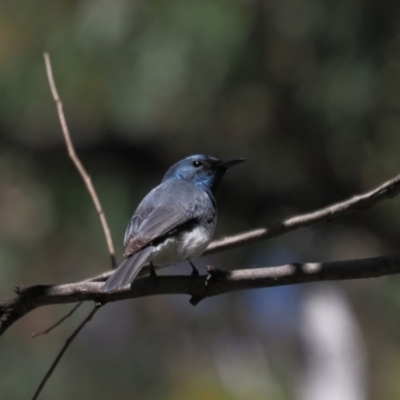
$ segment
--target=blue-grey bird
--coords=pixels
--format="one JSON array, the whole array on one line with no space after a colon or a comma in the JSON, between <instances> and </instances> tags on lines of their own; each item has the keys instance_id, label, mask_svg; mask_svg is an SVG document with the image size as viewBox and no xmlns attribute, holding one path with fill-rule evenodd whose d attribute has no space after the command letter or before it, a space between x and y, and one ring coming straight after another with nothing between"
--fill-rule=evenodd
<instances>
[{"instance_id":1,"label":"blue-grey bird","mask_svg":"<svg viewBox=\"0 0 400 400\"><path fill-rule=\"evenodd\" d=\"M217 219L217 213L215 197L220 183L226 171L231 167L240 163L243 159L220 160L216 158L204 155L193 155L182 160L172 166L165 175L160 185L155 188L142 200L129 223L125 235L124 243L126 247L125 252L126 258L104 284L102 290L106 292L124 287L132 282L145 264L150 264L151 270L154 274L154 267L161 267L187 260L193 268L193 275L198 273L190 259L200 256L209 244L213 236Z\"/></svg>"}]
</instances>

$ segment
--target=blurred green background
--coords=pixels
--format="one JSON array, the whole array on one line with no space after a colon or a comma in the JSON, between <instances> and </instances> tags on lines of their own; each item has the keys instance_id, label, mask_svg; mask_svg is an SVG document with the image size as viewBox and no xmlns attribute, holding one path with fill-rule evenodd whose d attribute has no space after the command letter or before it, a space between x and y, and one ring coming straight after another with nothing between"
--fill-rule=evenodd
<instances>
[{"instance_id":1,"label":"blurred green background","mask_svg":"<svg viewBox=\"0 0 400 400\"><path fill-rule=\"evenodd\" d=\"M190 154L204 153L220 157L246 157L246 163L231 171L220 188L217 237L263 226L289 216L318 208L370 189L400 172L400 3L393 0L252 0L207 0L135 1L131 0L35 1L0 1L0 297L12 296L14 284L61 283L83 279L109 269L109 260L102 231L86 189L68 158L45 74L42 51L50 51L54 74L77 152L92 177L110 224L118 256L123 253L122 239L127 222L141 198L158 183L169 165ZM42 393L41 399L171 399L371 400L400 398L400 281L396 275L379 279L329 284L314 284L230 294L206 300L193 309L185 296L154 297L106 305L76 339ZM273 265L294 261L322 261L367 257L398 252L400 225L400 200L396 199L328 224L197 261L202 270L208 263L226 269ZM10 328L0 340L0 399L29 399L63 343L92 305L86 305L52 334L32 340L29 333L46 328L72 307L68 305L37 309ZM189 273L188 266L169 268L165 273Z\"/></svg>"}]
</instances>

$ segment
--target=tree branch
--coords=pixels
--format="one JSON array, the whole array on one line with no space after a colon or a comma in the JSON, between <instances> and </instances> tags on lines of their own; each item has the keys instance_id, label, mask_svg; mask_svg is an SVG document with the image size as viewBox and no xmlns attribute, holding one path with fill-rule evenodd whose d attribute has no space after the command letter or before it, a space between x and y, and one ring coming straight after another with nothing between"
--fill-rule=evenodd
<instances>
[{"instance_id":1,"label":"tree branch","mask_svg":"<svg viewBox=\"0 0 400 400\"><path fill-rule=\"evenodd\" d=\"M325 222L329 222L345 214L358 210L366 209L382 201L398 196L400 193L400 174L394 178L384 183L373 190L366 193L354 196L349 199L315 211L292 217L283 221L264 228L257 229L220 239L211 243L204 254L210 254L235 248L258 241L280 236L300 228L316 225Z\"/></svg>"},{"instance_id":2,"label":"tree branch","mask_svg":"<svg viewBox=\"0 0 400 400\"><path fill-rule=\"evenodd\" d=\"M370 278L393 274L400 273L400 255L392 255L373 258L321 263L288 264L283 266L231 271L227 272L209 268L209 276L160 276L154 283L154 278L148 277L135 280L130 288L126 287L116 291L105 293L101 291L102 282L83 282L59 285L39 285L25 288L21 286L16 287L17 295L12 298L0 300L0 335L17 320L36 308L47 305L88 301L98 302L103 304L116 301L163 294L184 294L192 296L192 303L197 304L202 299L234 291L319 281Z\"/></svg>"}]
</instances>

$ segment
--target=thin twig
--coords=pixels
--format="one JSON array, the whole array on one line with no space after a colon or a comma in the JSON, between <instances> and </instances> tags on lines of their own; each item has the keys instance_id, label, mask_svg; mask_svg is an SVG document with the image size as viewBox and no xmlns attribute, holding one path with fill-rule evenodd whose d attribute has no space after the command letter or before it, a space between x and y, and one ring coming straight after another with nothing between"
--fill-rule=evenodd
<instances>
[{"instance_id":1,"label":"thin twig","mask_svg":"<svg viewBox=\"0 0 400 400\"><path fill-rule=\"evenodd\" d=\"M92 318L97 311L101 306L98 302L90 313L66 341L63 347L52 364L50 368L41 382L31 400L36 400L41 392L47 381L50 377L58 364L63 355L73 340L83 328Z\"/></svg>"},{"instance_id":2,"label":"thin twig","mask_svg":"<svg viewBox=\"0 0 400 400\"><path fill-rule=\"evenodd\" d=\"M35 338L39 336L44 334L48 334L50 332L55 328L60 325L63 321L70 317L83 303L84 302L80 302L74 306L75 307L71 309L68 314L67 314L54 324L42 331L35 333L34 332L31 336L31 338Z\"/></svg>"},{"instance_id":3,"label":"thin twig","mask_svg":"<svg viewBox=\"0 0 400 400\"><path fill-rule=\"evenodd\" d=\"M112 268L116 267L115 253L112 239L105 215L95 189L93 185L90 177L77 155L74 148L63 111L63 105L58 93L57 90L54 79L49 55L46 51L43 55L45 63L46 71L53 99L56 105L57 110L68 153L68 154L82 178L91 197L100 220L104 233L109 253L111 258Z\"/></svg>"},{"instance_id":4,"label":"thin twig","mask_svg":"<svg viewBox=\"0 0 400 400\"><path fill-rule=\"evenodd\" d=\"M46 51L43 55L46 69L46 72L53 99L56 105L58 115L66 145L68 154L83 180L86 187L92 200L101 223L111 261L111 267L113 270L116 266L116 260L114 247L109 227L99 199L90 177L80 160L75 151L69 131L65 116L63 110L63 104L57 90L55 83L49 54ZM32 338L40 335L49 333L52 330L73 314L79 306L79 305L72 309L69 313L47 329L39 333L32 335Z\"/></svg>"},{"instance_id":5,"label":"thin twig","mask_svg":"<svg viewBox=\"0 0 400 400\"><path fill-rule=\"evenodd\" d=\"M57 90L54 79L49 55L46 51L43 55L49 84L53 99L56 105L57 111L66 145L69 156L82 178L92 200L100 220L105 237L108 250L111 260L111 268L114 269L116 265L115 251L109 227L99 199L90 177L77 155L74 148L66 121L63 110L63 105ZM74 339L83 328L92 318L95 313L101 305L96 303L96 305L90 314L84 320L75 331L68 339L40 384L32 399L36 400L44 386L59 362L65 352ZM71 316L82 303L80 302L65 316L56 323L42 332L32 336L33 338L42 334L46 334L62 323L66 319Z\"/></svg>"},{"instance_id":6,"label":"thin twig","mask_svg":"<svg viewBox=\"0 0 400 400\"><path fill-rule=\"evenodd\" d=\"M255 242L279 236L300 228L312 226L325 222L329 222L345 214L358 210L366 209L384 200L398 196L400 193L400 174L394 178L384 183L373 190L366 193L354 196L351 198L316 211L292 217L268 227L261 228L220 239L212 242L208 247L204 254L210 254L235 248Z\"/></svg>"}]
</instances>

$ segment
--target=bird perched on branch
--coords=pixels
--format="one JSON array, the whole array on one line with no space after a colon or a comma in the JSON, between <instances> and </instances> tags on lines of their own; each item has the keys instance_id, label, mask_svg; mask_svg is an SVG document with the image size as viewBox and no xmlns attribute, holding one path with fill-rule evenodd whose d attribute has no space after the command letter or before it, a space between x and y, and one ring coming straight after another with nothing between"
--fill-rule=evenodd
<instances>
[{"instance_id":1,"label":"bird perched on branch","mask_svg":"<svg viewBox=\"0 0 400 400\"><path fill-rule=\"evenodd\" d=\"M150 264L151 273L155 274L154 267L160 267L187 260L192 267L194 276L199 273L191 261L202 254L212 239L216 225L217 213L215 197L220 183L226 171L230 168L244 161L243 159L220 160L216 158L204 155L193 155L182 160L172 166L165 175L160 185L155 188L142 200L129 223L125 235L125 252L126 258L104 284L102 290L106 292L124 287L132 282L145 264Z\"/></svg>"}]
</instances>

